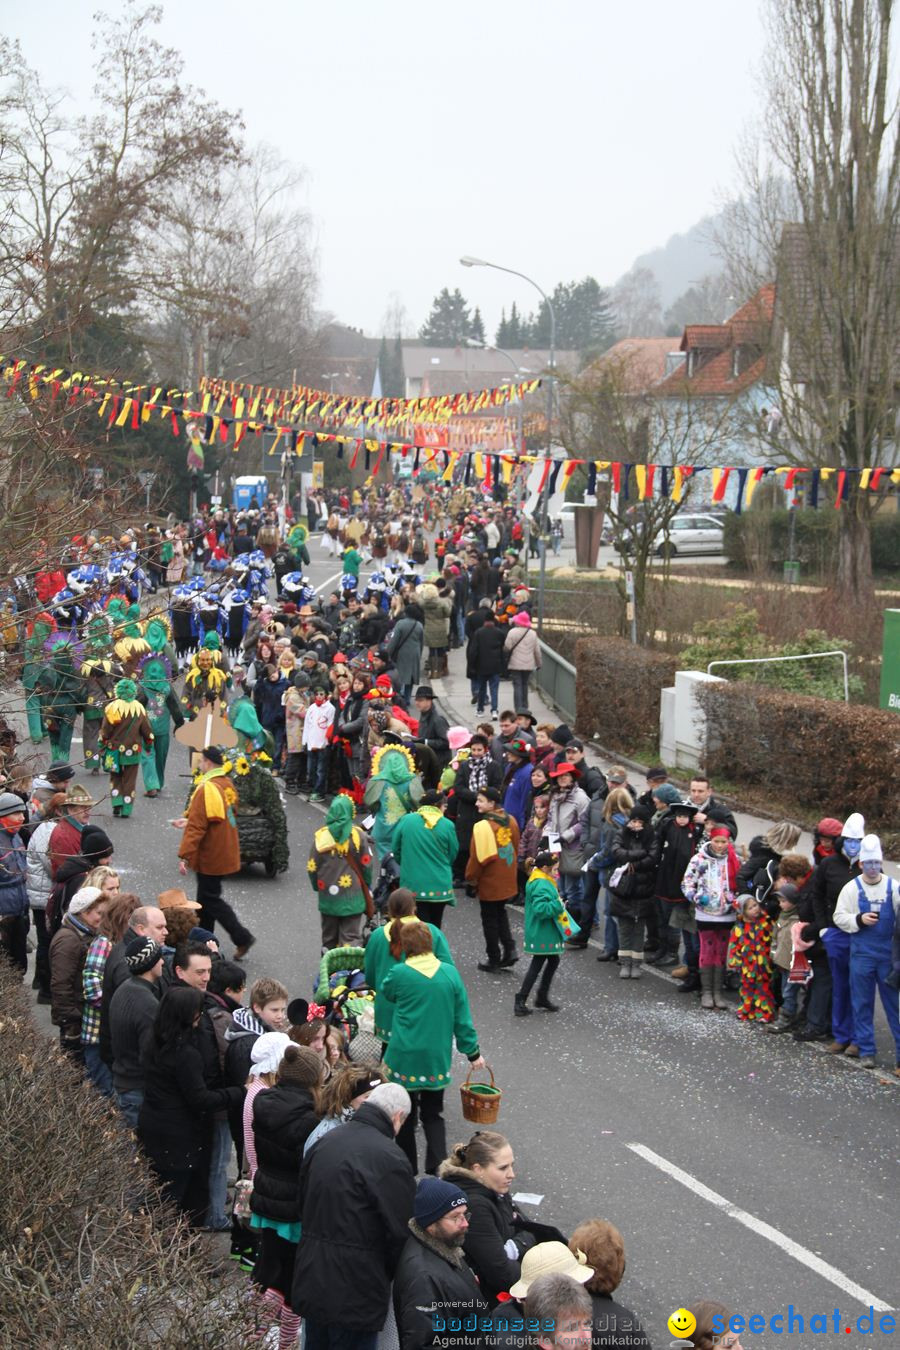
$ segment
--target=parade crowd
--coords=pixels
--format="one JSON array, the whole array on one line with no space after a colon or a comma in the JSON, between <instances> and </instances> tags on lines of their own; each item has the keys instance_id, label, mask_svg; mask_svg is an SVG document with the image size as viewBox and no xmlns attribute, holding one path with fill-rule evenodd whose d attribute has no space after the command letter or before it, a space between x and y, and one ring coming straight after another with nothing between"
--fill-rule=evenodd
<instances>
[{"instance_id":1,"label":"parade crowd","mask_svg":"<svg viewBox=\"0 0 900 1350\"><path fill-rule=\"evenodd\" d=\"M629 992L649 964L672 971L679 993L702 1008L875 1067L874 1003L880 997L900 1062L900 894L884 870L881 844L858 812L818 820L811 854L799 851L800 827L782 820L761 836L741 841L734 816L700 772L684 794L657 765L635 786L622 765L600 771L570 727L541 721L529 710L529 683L541 660L523 557L537 530L512 507L451 488L436 498L397 487L298 500L281 528L265 503L103 541L75 540L69 565L21 580L14 616L29 735L36 751L48 737L52 762L35 776L7 727L0 806L0 937L8 961L25 975L33 948L36 1001L49 1005L62 1050L116 1106L170 1200L193 1226L231 1233L231 1258L247 1272L262 1337L285 1350L303 1333L308 1349L437 1345L650 1346L639 1316L614 1298L625 1269L625 1239L607 1219L587 1216L570 1235L526 1217L512 1198L513 1143L491 1128L450 1146L442 1112L456 1048L477 1072L486 1064L465 986L479 975L512 981L510 1015L561 1012L566 966L593 946ZM308 1001L265 974L250 982L243 964L256 940L227 900L227 878L257 860L273 875L289 867L290 835L282 792L320 804L323 814L303 863L321 921L321 983ZM78 719L90 783L107 773L113 816L124 822L163 789L173 734L192 752L195 779L175 820L181 872L196 875L195 898L175 887L151 899L122 891L115 861L128 845L90 822L98 797L77 781L70 748ZM485 946L476 974L457 968L447 910L477 902ZM450 650L464 647L472 725L450 724L440 707ZM740 1349L721 1304L697 1302L695 1346ZM340 583L323 596L306 580L312 546L342 561ZM507 906L523 907L521 952Z\"/></svg>"}]
</instances>

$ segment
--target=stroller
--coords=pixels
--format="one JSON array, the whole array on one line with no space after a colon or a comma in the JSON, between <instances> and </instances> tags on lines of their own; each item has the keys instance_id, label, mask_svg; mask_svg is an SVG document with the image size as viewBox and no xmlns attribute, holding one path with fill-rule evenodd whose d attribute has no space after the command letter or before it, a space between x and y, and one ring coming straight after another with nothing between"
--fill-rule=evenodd
<instances>
[{"instance_id":1,"label":"stroller","mask_svg":"<svg viewBox=\"0 0 900 1350\"><path fill-rule=\"evenodd\" d=\"M374 993L366 987L363 966L365 955L365 948L348 946L333 949L323 954L319 971L319 981L315 994L316 1001L327 1005L326 1022L341 1029L348 1043L348 1056L355 1062L379 1063L382 1053L382 1043L374 1034Z\"/></svg>"}]
</instances>

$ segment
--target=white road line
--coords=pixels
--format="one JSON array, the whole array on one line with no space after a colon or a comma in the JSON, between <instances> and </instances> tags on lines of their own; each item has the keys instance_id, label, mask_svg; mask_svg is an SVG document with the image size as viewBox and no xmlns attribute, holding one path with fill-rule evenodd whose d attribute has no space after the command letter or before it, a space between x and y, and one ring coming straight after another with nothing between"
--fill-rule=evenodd
<instances>
[{"instance_id":1,"label":"white road line","mask_svg":"<svg viewBox=\"0 0 900 1350\"><path fill-rule=\"evenodd\" d=\"M763 1237L861 1303L865 1307L871 1306L881 1312L890 1312L892 1307L852 1280L842 1272L775 1228L738 1207L668 1160L640 1143L626 1143L627 1148L753 1232Z\"/></svg>"}]
</instances>

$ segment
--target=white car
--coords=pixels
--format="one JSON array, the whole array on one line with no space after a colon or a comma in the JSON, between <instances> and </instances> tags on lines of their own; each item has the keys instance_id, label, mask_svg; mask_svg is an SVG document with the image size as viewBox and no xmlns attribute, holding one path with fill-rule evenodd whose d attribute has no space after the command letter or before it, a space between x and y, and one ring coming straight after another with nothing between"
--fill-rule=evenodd
<instances>
[{"instance_id":1,"label":"white car","mask_svg":"<svg viewBox=\"0 0 900 1350\"><path fill-rule=\"evenodd\" d=\"M724 527L722 519L712 515L679 513L670 521L668 543L661 533L656 539L655 552L660 556L675 556L682 554L722 553L724 544Z\"/></svg>"}]
</instances>

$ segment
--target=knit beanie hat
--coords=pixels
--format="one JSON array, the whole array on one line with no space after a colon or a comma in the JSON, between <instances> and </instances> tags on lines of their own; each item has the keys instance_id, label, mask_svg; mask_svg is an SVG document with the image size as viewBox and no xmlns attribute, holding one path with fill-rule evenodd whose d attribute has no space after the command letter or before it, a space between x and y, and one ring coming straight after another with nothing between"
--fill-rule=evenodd
<instances>
[{"instance_id":1,"label":"knit beanie hat","mask_svg":"<svg viewBox=\"0 0 900 1350\"><path fill-rule=\"evenodd\" d=\"M162 956L162 946L151 938L139 936L131 940L127 945L124 952L125 960L131 975L139 975L145 973L153 968Z\"/></svg>"},{"instance_id":2,"label":"knit beanie hat","mask_svg":"<svg viewBox=\"0 0 900 1350\"><path fill-rule=\"evenodd\" d=\"M103 858L112 855L114 851L112 842L107 834L100 827L88 826L81 832L80 847L81 856L90 860Z\"/></svg>"},{"instance_id":3,"label":"knit beanie hat","mask_svg":"<svg viewBox=\"0 0 900 1350\"><path fill-rule=\"evenodd\" d=\"M652 797L664 802L668 806L681 801L681 795L677 789L672 785L667 783L658 783L651 788Z\"/></svg>"},{"instance_id":4,"label":"knit beanie hat","mask_svg":"<svg viewBox=\"0 0 900 1350\"><path fill-rule=\"evenodd\" d=\"M306 1087L315 1087L321 1083L323 1063L317 1054L309 1048L292 1044L285 1050L278 1069L278 1082L290 1082Z\"/></svg>"},{"instance_id":5,"label":"knit beanie hat","mask_svg":"<svg viewBox=\"0 0 900 1350\"><path fill-rule=\"evenodd\" d=\"M561 724L552 731L550 735L550 740L555 744L564 747L570 743L573 739L573 734L570 729L566 724Z\"/></svg>"},{"instance_id":6,"label":"knit beanie hat","mask_svg":"<svg viewBox=\"0 0 900 1350\"><path fill-rule=\"evenodd\" d=\"M650 808L637 803L631 810L629 814L629 820L637 820L647 825L652 819L653 813Z\"/></svg>"},{"instance_id":7,"label":"knit beanie hat","mask_svg":"<svg viewBox=\"0 0 900 1350\"><path fill-rule=\"evenodd\" d=\"M98 887L88 886L77 891L70 901L68 912L71 916L75 916L93 907L103 896L103 892Z\"/></svg>"},{"instance_id":8,"label":"knit beanie hat","mask_svg":"<svg viewBox=\"0 0 900 1350\"><path fill-rule=\"evenodd\" d=\"M438 1221L451 1211L464 1207L468 1204L467 1196L458 1186L433 1176L425 1176L418 1182L414 1202L414 1218L417 1225L423 1229Z\"/></svg>"}]
</instances>

